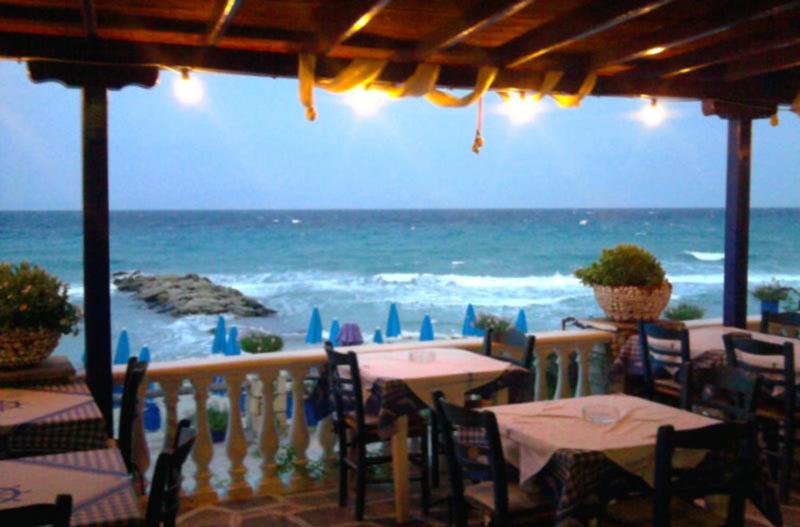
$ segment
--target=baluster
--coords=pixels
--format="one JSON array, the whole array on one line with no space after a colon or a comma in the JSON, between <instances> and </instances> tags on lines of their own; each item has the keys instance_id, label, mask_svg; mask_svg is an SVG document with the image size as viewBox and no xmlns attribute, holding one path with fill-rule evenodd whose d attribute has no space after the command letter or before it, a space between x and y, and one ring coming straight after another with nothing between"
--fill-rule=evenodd
<instances>
[{"instance_id":1,"label":"baluster","mask_svg":"<svg viewBox=\"0 0 800 527\"><path fill-rule=\"evenodd\" d=\"M570 390L569 376L570 352L568 348L557 348L558 360L558 379L555 398L558 399L562 399L571 397Z\"/></svg>"},{"instance_id":2,"label":"baluster","mask_svg":"<svg viewBox=\"0 0 800 527\"><path fill-rule=\"evenodd\" d=\"M149 383L145 381L141 383L139 390L137 415L134 423L132 443L132 456L138 468L142 478L143 489L136 488L137 492L146 490L147 486L145 479L145 475L150 465L150 460L149 449L147 444L144 426L143 413L145 404L147 388Z\"/></svg>"},{"instance_id":3,"label":"baluster","mask_svg":"<svg viewBox=\"0 0 800 527\"><path fill-rule=\"evenodd\" d=\"M259 445L262 458L262 475L259 487L259 494L275 494L283 488L277 474L277 467L275 461L275 457L279 444L275 425L274 402L274 385L277 375L276 371L263 371L259 374L262 388L261 431Z\"/></svg>"},{"instance_id":4,"label":"baluster","mask_svg":"<svg viewBox=\"0 0 800 527\"><path fill-rule=\"evenodd\" d=\"M196 376L192 379L196 408L197 437L192 452L192 456L197 468L195 476L196 484L195 490L191 497L193 505L197 505L216 502L219 497L210 482L211 474L209 467L213 454L213 445L210 434L207 415L207 403L209 387L212 381L211 377L201 376Z\"/></svg>"},{"instance_id":5,"label":"baluster","mask_svg":"<svg viewBox=\"0 0 800 527\"><path fill-rule=\"evenodd\" d=\"M578 385L576 391L576 396L581 397L591 395L590 378L590 355L594 346L588 345L590 346L579 346L577 350L578 374Z\"/></svg>"},{"instance_id":6,"label":"baluster","mask_svg":"<svg viewBox=\"0 0 800 527\"><path fill-rule=\"evenodd\" d=\"M325 477L336 477L336 472L337 458L334 449L338 439L334 431L332 416L328 416L320 421L317 426L318 430L318 438L323 450L323 454L322 461L324 465Z\"/></svg>"},{"instance_id":7,"label":"baluster","mask_svg":"<svg viewBox=\"0 0 800 527\"><path fill-rule=\"evenodd\" d=\"M158 381L164 394L165 413L166 413L164 436L165 439L164 448L171 448L173 443L174 435L177 424L177 409L179 398L179 391L182 383L180 378L165 378Z\"/></svg>"},{"instance_id":8,"label":"baluster","mask_svg":"<svg viewBox=\"0 0 800 527\"><path fill-rule=\"evenodd\" d=\"M536 354L534 367L536 371L534 400L537 401L546 400L548 396L547 370L548 358L552 350L540 348L536 348L535 352Z\"/></svg>"},{"instance_id":9,"label":"baluster","mask_svg":"<svg viewBox=\"0 0 800 527\"><path fill-rule=\"evenodd\" d=\"M292 379L293 413L290 429L290 443L295 455L295 469L291 477L291 489L304 488L304 480L308 480L306 450L309 444L309 437L304 406L304 379L307 372L307 368L291 369Z\"/></svg>"},{"instance_id":10,"label":"baluster","mask_svg":"<svg viewBox=\"0 0 800 527\"><path fill-rule=\"evenodd\" d=\"M229 417L226 448L228 457L231 463L230 474L227 497L231 499L240 499L252 496L252 489L246 480L246 468L243 463L247 453L247 446L242 425L240 401L242 386L245 377L243 373L231 373L225 375L229 405Z\"/></svg>"}]
</instances>

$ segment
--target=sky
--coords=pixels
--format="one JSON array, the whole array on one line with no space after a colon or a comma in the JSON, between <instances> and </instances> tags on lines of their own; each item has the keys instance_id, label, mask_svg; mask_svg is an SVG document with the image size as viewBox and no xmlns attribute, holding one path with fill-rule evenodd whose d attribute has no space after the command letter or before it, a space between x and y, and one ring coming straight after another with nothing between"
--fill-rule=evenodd
<instances>
[{"instance_id":1,"label":"sky","mask_svg":"<svg viewBox=\"0 0 800 527\"><path fill-rule=\"evenodd\" d=\"M357 116L342 96L316 90L317 121L307 122L297 94L297 80L193 73L204 86L205 96L199 105L182 105L172 93L176 73L162 70L159 85L149 90L132 86L109 94L110 200L111 209L269 209L715 207L724 206L727 122L715 117L703 117L699 102L661 101L670 115L661 126L648 128L632 116L647 103L639 98L586 98L579 109L561 109L546 100L530 123L515 124L501 112L501 101L495 93L486 95L483 135L486 143L479 156L471 151L477 116L477 106L460 109L440 108L418 98L391 101L372 117ZM80 92L55 83L33 84L28 80L24 64L0 60L0 210L78 210L81 203ZM761 119L753 125L752 206L800 206L800 117L784 110L778 128Z\"/></svg>"}]
</instances>

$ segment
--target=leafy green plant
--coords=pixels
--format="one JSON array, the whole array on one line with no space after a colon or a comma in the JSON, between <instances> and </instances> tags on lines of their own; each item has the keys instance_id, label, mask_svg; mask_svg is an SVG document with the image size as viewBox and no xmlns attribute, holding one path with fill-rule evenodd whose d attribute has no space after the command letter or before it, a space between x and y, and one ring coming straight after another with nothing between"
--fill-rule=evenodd
<instances>
[{"instance_id":1,"label":"leafy green plant","mask_svg":"<svg viewBox=\"0 0 800 527\"><path fill-rule=\"evenodd\" d=\"M77 326L80 319L80 310L68 300L68 285L39 267L24 261L16 265L8 263L0 263L0 330L17 330L22 329L37 330L41 329L57 331L63 334L77 334Z\"/></svg>"},{"instance_id":2,"label":"leafy green plant","mask_svg":"<svg viewBox=\"0 0 800 527\"><path fill-rule=\"evenodd\" d=\"M620 244L613 248L603 250L599 259L588 266L575 270L575 275L585 286L624 286L653 287L658 286L665 282L665 271L654 255L645 249L634 245Z\"/></svg>"},{"instance_id":3,"label":"leafy green plant","mask_svg":"<svg viewBox=\"0 0 800 527\"><path fill-rule=\"evenodd\" d=\"M491 329L496 332L500 332L501 333L509 330L512 326L512 320L487 313L478 313L474 324L476 328L481 329L485 331Z\"/></svg>"},{"instance_id":4,"label":"leafy green plant","mask_svg":"<svg viewBox=\"0 0 800 527\"><path fill-rule=\"evenodd\" d=\"M227 402L224 398L220 397L217 399L211 399L207 406L207 417L209 429L212 431L219 431L226 430L227 428L229 417L229 412Z\"/></svg>"},{"instance_id":5,"label":"leafy green plant","mask_svg":"<svg viewBox=\"0 0 800 527\"><path fill-rule=\"evenodd\" d=\"M773 278L772 280L761 284L752 291L753 296L759 300L770 302L770 301L777 302L782 301L787 299L792 288L786 286L782 284L777 280Z\"/></svg>"},{"instance_id":6,"label":"leafy green plant","mask_svg":"<svg viewBox=\"0 0 800 527\"><path fill-rule=\"evenodd\" d=\"M703 318L705 313L704 309L697 305L686 302L681 302L669 308L664 313L665 318L675 321L695 320Z\"/></svg>"},{"instance_id":7,"label":"leafy green plant","mask_svg":"<svg viewBox=\"0 0 800 527\"><path fill-rule=\"evenodd\" d=\"M255 354L260 353L265 353L279 351L283 348L284 342L281 336L274 334L268 334L260 332L253 332L241 338L239 342L241 349L246 352Z\"/></svg>"}]
</instances>

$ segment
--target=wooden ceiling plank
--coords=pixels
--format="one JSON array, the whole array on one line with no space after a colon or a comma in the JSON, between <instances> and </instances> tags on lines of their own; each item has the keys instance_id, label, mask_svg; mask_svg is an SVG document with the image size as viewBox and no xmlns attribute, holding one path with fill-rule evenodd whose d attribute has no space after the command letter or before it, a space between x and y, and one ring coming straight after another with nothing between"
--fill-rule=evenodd
<instances>
[{"instance_id":1,"label":"wooden ceiling plank","mask_svg":"<svg viewBox=\"0 0 800 527\"><path fill-rule=\"evenodd\" d=\"M470 35L516 13L531 4L533 0L497 0L492 2L480 2L471 9L463 13L456 19L442 26L423 38L409 56L409 60L424 61L437 51L450 47L462 41Z\"/></svg>"},{"instance_id":2,"label":"wooden ceiling plank","mask_svg":"<svg viewBox=\"0 0 800 527\"><path fill-rule=\"evenodd\" d=\"M85 33L88 38L97 38L97 16L93 0L81 0L81 14Z\"/></svg>"},{"instance_id":3,"label":"wooden ceiling plank","mask_svg":"<svg viewBox=\"0 0 800 527\"><path fill-rule=\"evenodd\" d=\"M226 32L243 0L223 0L220 4L218 11L210 26L210 30L206 37L206 44L213 47Z\"/></svg>"},{"instance_id":4,"label":"wooden ceiling plank","mask_svg":"<svg viewBox=\"0 0 800 527\"><path fill-rule=\"evenodd\" d=\"M564 15L524 34L501 46L496 55L496 62L506 67L516 67L543 55L651 12L672 2L673 0L594 0L591 4Z\"/></svg>"},{"instance_id":5,"label":"wooden ceiling plank","mask_svg":"<svg viewBox=\"0 0 800 527\"><path fill-rule=\"evenodd\" d=\"M362 29L392 1L390 0L354 0L345 8L338 9L336 15L335 22L326 21L326 28L311 45L309 51L322 55L326 54Z\"/></svg>"},{"instance_id":6,"label":"wooden ceiling plank","mask_svg":"<svg viewBox=\"0 0 800 527\"><path fill-rule=\"evenodd\" d=\"M731 82L779 71L790 69L800 65L800 45L783 48L779 52L770 51L754 55L745 60L729 65L724 76L725 80Z\"/></svg>"},{"instance_id":7,"label":"wooden ceiling plank","mask_svg":"<svg viewBox=\"0 0 800 527\"><path fill-rule=\"evenodd\" d=\"M672 24L664 29L606 49L601 51L592 58L592 68L596 70L623 63L639 58L648 50L659 47L670 48L690 43L757 20L782 13L800 6L800 0L762 0L755 2L748 0L738 0L731 5L727 5L711 14L683 24ZM693 7L691 2L686 5L687 16L690 20Z\"/></svg>"}]
</instances>

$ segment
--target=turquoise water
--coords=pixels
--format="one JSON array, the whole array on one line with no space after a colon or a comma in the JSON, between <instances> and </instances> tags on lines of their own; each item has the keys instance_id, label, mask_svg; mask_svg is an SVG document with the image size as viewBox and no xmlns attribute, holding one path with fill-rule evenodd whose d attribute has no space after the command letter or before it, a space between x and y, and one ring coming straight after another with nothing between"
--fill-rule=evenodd
<instances>
[{"instance_id":1,"label":"turquoise water","mask_svg":"<svg viewBox=\"0 0 800 527\"><path fill-rule=\"evenodd\" d=\"M111 212L111 272L137 270L147 273L199 273L254 296L280 313L269 319L227 319L240 327L260 327L284 335L290 347L301 345L312 307L319 306L326 329L333 319L358 322L366 336L385 324L390 303L397 301L405 334L417 335L424 314L430 313L438 337L459 334L467 302L477 309L511 317L524 307L531 330L558 329L562 317L600 314L589 289L580 286L570 273L595 258L602 248L621 243L637 243L649 249L661 260L674 286L673 299L685 299L705 306L708 316L719 316L721 311L724 211L717 209L643 209L637 210L271 211ZM7 261L31 260L69 281L74 302L82 302L81 215L77 212L0 212L0 259ZM127 327L134 347L149 345L155 360L206 355L211 345L214 316L173 317L151 311L125 293L112 291L113 337ZM800 288L800 209L757 209L752 212L750 280L755 283L776 277ZM60 351L78 360L83 346L82 336L62 338ZM759 311L755 300L750 299L749 312Z\"/></svg>"}]
</instances>

